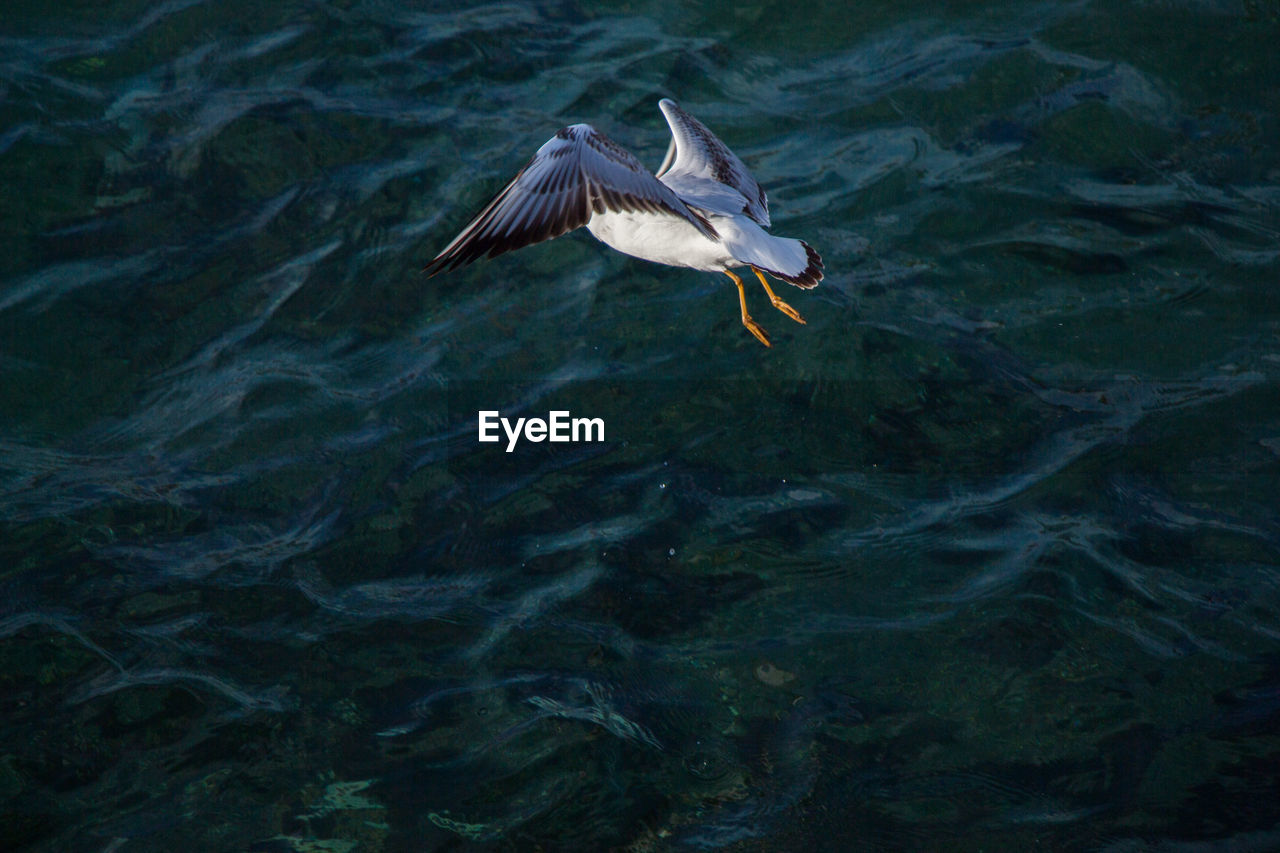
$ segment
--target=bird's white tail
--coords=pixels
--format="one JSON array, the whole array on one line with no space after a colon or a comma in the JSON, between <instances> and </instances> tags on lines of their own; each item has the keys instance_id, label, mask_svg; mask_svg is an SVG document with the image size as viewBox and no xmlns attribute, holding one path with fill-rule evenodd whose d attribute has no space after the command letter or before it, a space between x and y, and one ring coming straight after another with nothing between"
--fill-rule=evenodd
<instances>
[{"instance_id":1,"label":"bird's white tail","mask_svg":"<svg viewBox=\"0 0 1280 853\"><path fill-rule=\"evenodd\" d=\"M749 263L774 277L803 289L812 289L822 280L824 266L821 258L813 248L801 240L775 237L770 240L753 244L747 253L736 253L738 259Z\"/></svg>"}]
</instances>

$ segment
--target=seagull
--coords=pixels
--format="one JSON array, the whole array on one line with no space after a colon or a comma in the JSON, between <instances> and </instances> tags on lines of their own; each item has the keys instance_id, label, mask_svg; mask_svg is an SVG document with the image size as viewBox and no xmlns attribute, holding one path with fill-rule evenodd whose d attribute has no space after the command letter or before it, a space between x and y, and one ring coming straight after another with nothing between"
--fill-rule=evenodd
<instances>
[{"instance_id":1,"label":"seagull","mask_svg":"<svg viewBox=\"0 0 1280 853\"><path fill-rule=\"evenodd\" d=\"M560 130L536 152L528 163L423 270L431 276L466 265L486 255L490 257L557 237L585 225L597 239L619 252L653 262L726 274L738 288L742 324L766 347L772 346L768 334L748 313L743 280L732 268L749 267L763 286L772 305L797 323L805 324L803 316L774 293L764 273L803 289L813 288L823 279L823 263L817 252L804 241L769 235L770 219L765 192L738 157L702 123L669 99L658 102L673 136L657 174L650 174L636 157L588 124L574 124Z\"/></svg>"}]
</instances>

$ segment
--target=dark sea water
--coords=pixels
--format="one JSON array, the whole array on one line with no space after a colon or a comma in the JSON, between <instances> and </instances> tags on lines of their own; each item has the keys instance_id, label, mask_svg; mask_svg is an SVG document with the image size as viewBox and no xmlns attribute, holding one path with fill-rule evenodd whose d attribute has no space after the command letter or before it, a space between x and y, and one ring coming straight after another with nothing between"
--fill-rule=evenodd
<instances>
[{"instance_id":1,"label":"dark sea water","mask_svg":"<svg viewBox=\"0 0 1280 853\"><path fill-rule=\"evenodd\" d=\"M1280 850L1280 7L1274 0L1024 3L503 3L471 6L389 1L6 3L0 4L0 849L8 851L411 851ZM804 238L822 253L828 278L812 292L778 286L809 323L793 324L749 281L752 313L774 336L766 350L739 323L736 291L724 277L629 260L580 233L428 280L420 269L560 126L588 121L656 168L667 146L660 97L675 97L742 157L769 192L775 234ZM478 411L539 418L556 409L605 421L604 443L478 443Z\"/></svg>"}]
</instances>

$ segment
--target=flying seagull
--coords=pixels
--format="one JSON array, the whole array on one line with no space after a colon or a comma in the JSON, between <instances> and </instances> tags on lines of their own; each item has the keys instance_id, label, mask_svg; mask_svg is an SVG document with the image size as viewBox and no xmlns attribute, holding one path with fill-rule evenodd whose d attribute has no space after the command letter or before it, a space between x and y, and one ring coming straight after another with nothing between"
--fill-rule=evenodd
<instances>
[{"instance_id":1,"label":"flying seagull","mask_svg":"<svg viewBox=\"0 0 1280 853\"><path fill-rule=\"evenodd\" d=\"M731 269L748 265L759 279L773 306L798 323L806 323L799 313L774 293L764 273L803 289L814 288L823 277L823 264L817 251L801 240L772 236L765 230L770 224L766 195L742 162L707 127L668 98L658 103L671 129L672 140L657 175L650 175L636 157L588 124L573 124L557 132L515 177L424 269L431 275L553 238L585 225L596 238L623 254L664 264L725 273L738 287L742 324L766 346L771 346L767 333L748 313L743 280Z\"/></svg>"}]
</instances>

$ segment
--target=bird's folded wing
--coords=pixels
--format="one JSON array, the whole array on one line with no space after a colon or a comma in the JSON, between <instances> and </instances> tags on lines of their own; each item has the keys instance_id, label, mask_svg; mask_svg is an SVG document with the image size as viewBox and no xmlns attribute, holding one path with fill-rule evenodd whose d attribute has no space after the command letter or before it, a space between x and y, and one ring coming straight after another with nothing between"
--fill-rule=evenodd
<instances>
[{"instance_id":1,"label":"bird's folded wing","mask_svg":"<svg viewBox=\"0 0 1280 853\"><path fill-rule=\"evenodd\" d=\"M673 190L652 176L633 155L587 124L578 124L564 128L539 149L532 159L425 268L429 275L459 267L486 255L490 257L555 237L586 224L594 211L665 213L684 218L711 240L719 236L703 215L684 204Z\"/></svg>"},{"instance_id":2,"label":"bird's folded wing","mask_svg":"<svg viewBox=\"0 0 1280 853\"><path fill-rule=\"evenodd\" d=\"M669 99L661 99L660 106L670 126L675 146L674 158L667 171L659 170L664 182L680 188L682 195L690 191L693 203L707 202L716 206L709 208L714 212L728 215L742 213L766 228L770 225L766 194L741 160L702 123Z\"/></svg>"}]
</instances>

